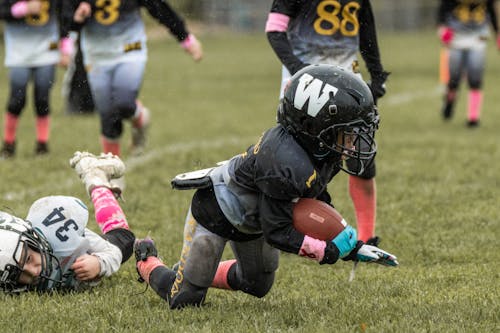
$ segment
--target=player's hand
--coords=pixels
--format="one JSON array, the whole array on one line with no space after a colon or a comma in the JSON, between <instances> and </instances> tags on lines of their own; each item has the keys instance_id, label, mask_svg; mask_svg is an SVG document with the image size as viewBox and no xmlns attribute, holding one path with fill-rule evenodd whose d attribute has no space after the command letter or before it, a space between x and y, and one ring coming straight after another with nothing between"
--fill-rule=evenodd
<instances>
[{"instance_id":1,"label":"player's hand","mask_svg":"<svg viewBox=\"0 0 500 333\"><path fill-rule=\"evenodd\" d=\"M338 248L339 252L339 258L343 258L347 256L356 248L357 242L357 233L355 229L348 225L347 227L332 240L332 243Z\"/></svg>"},{"instance_id":2,"label":"player's hand","mask_svg":"<svg viewBox=\"0 0 500 333\"><path fill-rule=\"evenodd\" d=\"M92 280L98 277L101 269L99 259L95 256L86 254L77 258L71 267L74 272L77 279L83 281Z\"/></svg>"},{"instance_id":3,"label":"player's hand","mask_svg":"<svg viewBox=\"0 0 500 333\"><path fill-rule=\"evenodd\" d=\"M398 266L399 264L396 256L375 246L364 244L360 246L356 253L356 260L361 262L374 263L380 264L386 266Z\"/></svg>"},{"instance_id":4,"label":"player's hand","mask_svg":"<svg viewBox=\"0 0 500 333\"><path fill-rule=\"evenodd\" d=\"M367 83L372 93L374 99L374 103L377 104L377 100L385 95L386 91L386 85L385 83L390 73L384 71L379 73L375 73L371 75L371 82Z\"/></svg>"},{"instance_id":5,"label":"player's hand","mask_svg":"<svg viewBox=\"0 0 500 333\"><path fill-rule=\"evenodd\" d=\"M183 41L182 41L181 45L185 50L186 52L190 54L193 59L197 62L201 60L203 56L203 52L201 44L193 34L189 34L187 38Z\"/></svg>"},{"instance_id":6,"label":"player's hand","mask_svg":"<svg viewBox=\"0 0 500 333\"><path fill-rule=\"evenodd\" d=\"M148 257L152 256L154 257L158 257L158 252L152 239L148 237L147 237L143 239L136 239L135 243L134 244L134 250L136 261L146 261Z\"/></svg>"},{"instance_id":7,"label":"player's hand","mask_svg":"<svg viewBox=\"0 0 500 333\"><path fill-rule=\"evenodd\" d=\"M448 46L452 40L454 36L454 33L452 29L446 26L439 26L437 32L440 39L442 43L446 46Z\"/></svg>"},{"instance_id":8,"label":"player's hand","mask_svg":"<svg viewBox=\"0 0 500 333\"><path fill-rule=\"evenodd\" d=\"M42 6L42 2L38 0L32 0L27 2L27 15L37 15L41 12Z\"/></svg>"},{"instance_id":9,"label":"player's hand","mask_svg":"<svg viewBox=\"0 0 500 333\"><path fill-rule=\"evenodd\" d=\"M59 65L62 67L67 68L70 62L74 52L74 42L71 38L67 37L61 39L59 43L60 57Z\"/></svg>"},{"instance_id":10,"label":"player's hand","mask_svg":"<svg viewBox=\"0 0 500 333\"><path fill-rule=\"evenodd\" d=\"M77 23L81 24L85 22L87 18L91 17L92 11L91 5L87 2L81 2L74 14L73 20Z\"/></svg>"}]
</instances>

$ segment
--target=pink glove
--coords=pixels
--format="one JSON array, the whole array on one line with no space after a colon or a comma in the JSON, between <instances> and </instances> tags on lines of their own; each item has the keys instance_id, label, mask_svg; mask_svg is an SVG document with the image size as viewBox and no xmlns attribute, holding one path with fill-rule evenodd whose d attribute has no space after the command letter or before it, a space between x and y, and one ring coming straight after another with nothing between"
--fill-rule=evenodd
<instances>
[{"instance_id":1,"label":"pink glove","mask_svg":"<svg viewBox=\"0 0 500 333\"><path fill-rule=\"evenodd\" d=\"M443 26L438 29L438 34L441 41L444 45L449 45L449 44L453 38L454 34L453 30L451 28L444 26Z\"/></svg>"}]
</instances>

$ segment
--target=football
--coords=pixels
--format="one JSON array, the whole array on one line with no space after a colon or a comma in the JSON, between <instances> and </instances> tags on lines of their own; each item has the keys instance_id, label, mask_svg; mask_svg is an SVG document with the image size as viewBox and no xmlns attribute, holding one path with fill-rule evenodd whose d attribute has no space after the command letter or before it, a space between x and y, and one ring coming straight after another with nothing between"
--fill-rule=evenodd
<instances>
[{"instance_id":1,"label":"football","mask_svg":"<svg viewBox=\"0 0 500 333\"><path fill-rule=\"evenodd\" d=\"M336 209L324 202L319 200L308 198L302 198L294 205L293 212L293 224L296 230L310 237L322 240L329 241L336 237L339 233L343 231L347 224L341 215Z\"/></svg>"}]
</instances>

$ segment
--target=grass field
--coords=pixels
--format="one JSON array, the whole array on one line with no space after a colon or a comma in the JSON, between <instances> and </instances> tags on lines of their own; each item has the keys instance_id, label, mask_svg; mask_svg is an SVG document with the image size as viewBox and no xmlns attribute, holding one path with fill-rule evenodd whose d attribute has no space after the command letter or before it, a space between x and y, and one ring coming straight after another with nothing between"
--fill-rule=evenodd
<instances>
[{"instance_id":1,"label":"grass field","mask_svg":"<svg viewBox=\"0 0 500 333\"><path fill-rule=\"evenodd\" d=\"M444 124L440 117L441 98L437 68L439 45L433 31L396 35L381 33L380 42L385 67L391 72L387 95L380 102L381 128L377 136L380 149L377 159L378 211L377 234L383 238L381 247L399 256L400 267L396 269L359 265L354 282L347 282L352 265L341 262L333 266L321 266L293 255L283 254L273 289L264 299L258 299L239 293L209 290L206 307L173 311L152 291L137 283L133 260L127 262L118 273L90 292L80 294L43 296L27 294L16 297L1 295L0 327L2 332L500 332L500 253L498 249L499 227L500 101L500 54L490 44L485 82L485 95L481 127L473 130L465 128L466 90L462 89L454 120ZM180 254L183 222L192 192L175 192L170 187L170 179L180 172L206 167L240 152L256 140L261 132L274 124L281 67L263 35L203 35L206 58L196 65L172 39L150 40L150 57L141 96L142 101L151 109L153 118L148 149L143 158L128 157L129 126L123 139L125 160L128 167L124 209L138 238L150 234L156 241L164 261L171 266ZM31 104L25 109L19 129L17 159L0 162L0 208L24 217L32 202L39 197L54 194L74 195L90 202L77 178L67 164L75 149L99 152L97 116L66 116L60 96L61 78L60 74L52 98L53 111L51 155L41 158L34 157L34 122ZM341 173L330 186L336 207L354 225L352 203L347 194L347 176ZM0 71L0 105L5 105L8 92L7 73L3 67ZM92 220L89 227L98 230Z\"/></svg>"}]
</instances>

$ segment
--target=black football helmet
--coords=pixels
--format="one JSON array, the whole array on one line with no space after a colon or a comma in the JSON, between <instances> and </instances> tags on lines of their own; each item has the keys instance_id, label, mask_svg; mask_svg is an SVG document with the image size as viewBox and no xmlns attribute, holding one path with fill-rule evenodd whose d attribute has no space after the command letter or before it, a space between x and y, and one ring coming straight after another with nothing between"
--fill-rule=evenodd
<instances>
[{"instance_id":1,"label":"black football helmet","mask_svg":"<svg viewBox=\"0 0 500 333\"><path fill-rule=\"evenodd\" d=\"M45 236L35 228L33 228L29 222L4 212L0 212L0 290L9 293L16 293L29 290L46 291L48 284L59 284L61 281L55 281L53 277L61 274L55 274L59 268L59 263L56 257L52 253L52 249ZM41 254L41 271L39 276L34 285L23 285L18 282L26 261L27 247Z\"/></svg>"},{"instance_id":2,"label":"black football helmet","mask_svg":"<svg viewBox=\"0 0 500 333\"><path fill-rule=\"evenodd\" d=\"M360 175L372 162L377 150L374 135L379 123L379 116L369 88L361 78L349 71L337 66L320 64L307 66L293 75L286 88L278 110L278 122L288 130L297 140L300 145L316 160L334 157L338 158L340 168L351 174ZM347 167L346 163L349 159L351 168Z\"/></svg>"}]
</instances>

